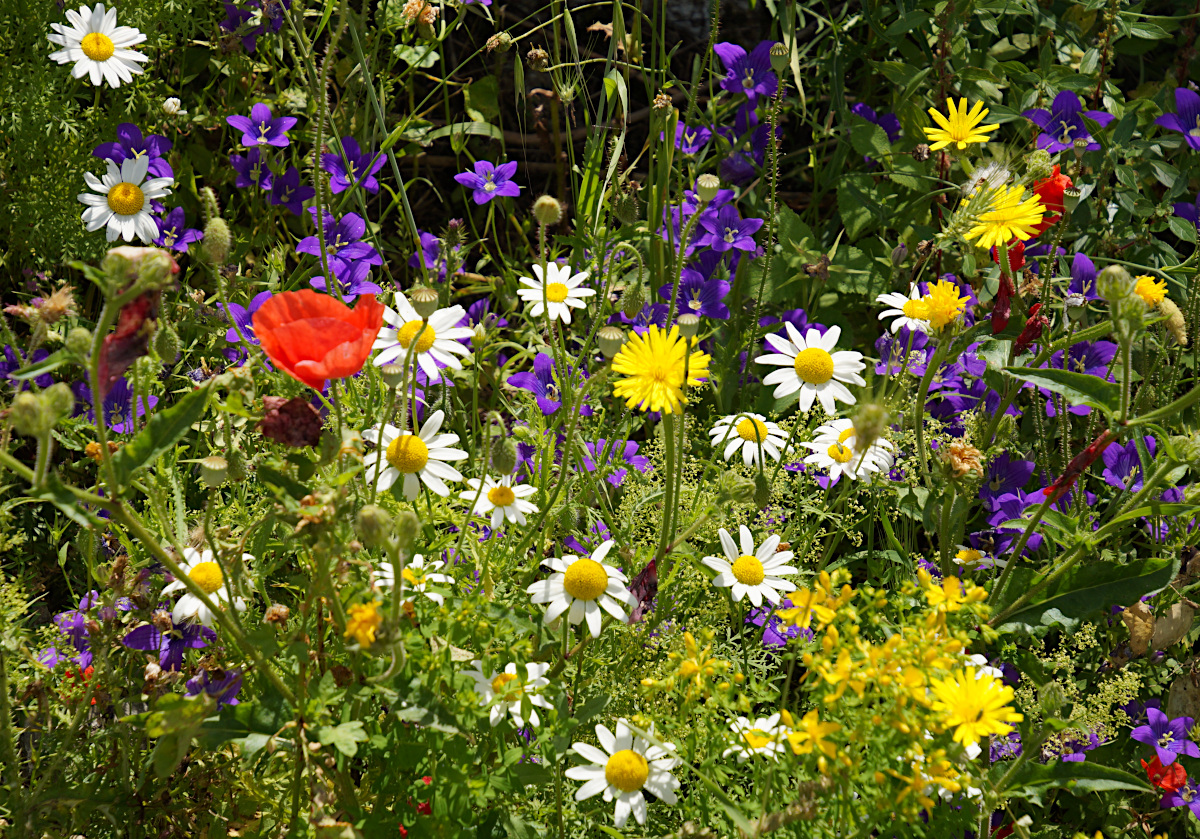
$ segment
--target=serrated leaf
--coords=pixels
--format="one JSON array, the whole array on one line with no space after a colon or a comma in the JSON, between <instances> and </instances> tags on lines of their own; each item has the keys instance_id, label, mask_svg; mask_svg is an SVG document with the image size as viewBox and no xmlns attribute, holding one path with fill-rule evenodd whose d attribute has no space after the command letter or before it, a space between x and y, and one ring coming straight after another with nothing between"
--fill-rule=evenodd
<instances>
[{"instance_id":1,"label":"serrated leaf","mask_svg":"<svg viewBox=\"0 0 1200 839\"><path fill-rule=\"evenodd\" d=\"M1110 415L1118 411L1120 400L1120 387L1117 383L1107 381L1096 376L1071 371L1048 368L1038 369L1019 367L1005 367L1005 372L1015 377L1063 396L1073 405L1086 405L1100 410Z\"/></svg>"},{"instance_id":2,"label":"serrated leaf","mask_svg":"<svg viewBox=\"0 0 1200 839\"><path fill-rule=\"evenodd\" d=\"M210 383L205 383L186 395L176 404L165 410L156 412L134 439L117 451L112 458L118 484L124 486L138 469L152 462L175 445L204 414L210 394Z\"/></svg>"},{"instance_id":3,"label":"serrated leaf","mask_svg":"<svg viewBox=\"0 0 1200 839\"><path fill-rule=\"evenodd\" d=\"M358 719L335 726L323 726L316 729L317 739L324 745L332 745L347 757L354 757L357 753L358 748L357 743L368 739L368 735L363 729L363 723Z\"/></svg>"}]
</instances>

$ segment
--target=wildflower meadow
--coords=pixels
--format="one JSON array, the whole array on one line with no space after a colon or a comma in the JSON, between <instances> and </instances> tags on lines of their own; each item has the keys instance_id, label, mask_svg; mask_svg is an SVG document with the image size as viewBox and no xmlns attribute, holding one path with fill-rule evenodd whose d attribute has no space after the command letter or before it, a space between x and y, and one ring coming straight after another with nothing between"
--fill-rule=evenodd
<instances>
[{"instance_id":1,"label":"wildflower meadow","mask_svg":"<svg viewBox=\"0 0 1200 839\"><path fill-rule=\"evenodd\" d=\"M1200 838L1200 318L1200 5L1190 0L141 0L0 0L0 836L40 839L275 837L982 839Z\"/></svg>"}]
</instances>

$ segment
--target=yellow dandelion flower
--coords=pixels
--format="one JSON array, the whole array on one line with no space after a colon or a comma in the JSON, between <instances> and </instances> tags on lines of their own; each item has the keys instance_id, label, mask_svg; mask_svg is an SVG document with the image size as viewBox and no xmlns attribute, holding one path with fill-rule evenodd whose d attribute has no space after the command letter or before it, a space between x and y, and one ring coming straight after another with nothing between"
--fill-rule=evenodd
<instances>
[{"instance_id":1,"label":"yellow dandelion flower","mask_svg":"<svg viewBox=\"0 0 1200 839\"><path fill-rule=\"evenodd\" d=\"M963 96L956 107L952 99L947 98L948 117L944 116L934 108L930 108L928 112L938 127L929 127L923 128L928 140L932 141L931 150L939 150L953 144L960 150L965 149L968 144L989 142L988 134L998 128L1000 124L978 125L989 114L982 101L977 101L968 114L967 107L967 99Z\"/></svg>"},{"instance_id":2,"label":"yellow dandelion flower","mask_svg":"<svg viewBox=\"0 0 1200 839\"><path fill-rule=\"evenodd\" d=\"M378 610L378 606L373 600L367 603L350 605L348 612L347 627L343 637L354 639L362 648L370 647L376 639L376 633L382 622L382 617Z\"/></svg>"},{"instance_id":3,"label":"yellow dandelion flower","mask_svg":"<svg viewBox=\"0 0 1200 839\"><path fill-rule=\"evenodd\" d=\"M928 292L921 300L923 316L935 330L941 330L961 316L970 298L966 296L959 296L959 287L954 283L944 280L939 280L929 286Z\"/></svg>"},{"instance_id":4,"label":"yellow dandelion flower","mask_svg":"<svg viewBox=\"0 0 1200 839\"><path fill-rule=\"evenodd\" d=\"M668 414L679 412L686 399L683 394L687 343L678 335L678 327L672 326L669 333L652 324L644 335L633 334L613 359L613 370L627 377L614 384L614 395L626 400L626 405L644 411L661 411ZM687 387L701 384L708 375L709 354L694 350L687 362Z\"/></svg>"},{"instance_id":5,"label":"yellow dandelion flower","mask_svg":"<svg viewBox=\"0 0 1200 839\"><path fill-rule=\"evenodd\" d=\"M931 710L945 712L945 726L955 729L953 739L966 747L992 735L1004 736L1014 728L1010 723L1022 721L1024 717L1010 707L1014 695L1013 690L993 677L985 674L976 675L975 667L955 670L945 679L931 679L931 690L936 698Z\"/></svg>"},{"instance_id":6,"label":"yellow dandelion flower","mask_svg":"<svg viewBox=\"0 0 1200 839\"><path fill-rule=\"evenodd\" d=\"M966 241L978 240L976 245L989 249L1011 241L1015 238L1028 239L1037 234L1037 227L1042 221L1045 210L1040 198L1035 194L1023 199L1025 190L1022 185L1009 187L1001 186L991 193L987 210L978 217L976 225L965 234Z\"/></svg>"},{"instance_id":7,"label":"yellow dandelion flower","mask_svg":"<svg viewBox=\"0 0 1200 839\"><path fill-rule=\"evenodd\" d=\"M1166 297L1167 287L1165 280L1159 280L1149 275L1141 275L1136 278L1137 282L1135 293L1148 305L1155 306Z\"/></svg>"}]
</instances>

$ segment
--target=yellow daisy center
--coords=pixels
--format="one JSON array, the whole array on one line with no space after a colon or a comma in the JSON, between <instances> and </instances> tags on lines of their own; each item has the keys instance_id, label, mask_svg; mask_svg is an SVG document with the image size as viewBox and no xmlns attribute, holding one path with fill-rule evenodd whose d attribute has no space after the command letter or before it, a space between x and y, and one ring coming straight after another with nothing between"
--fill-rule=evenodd
<instances>
[{"instance_id":1,"label":"yellow daisy center","mask_svg":"<svg viewBox=\"0 0 1200 839\"><path fill-rule=\"evenodd\" d=\"M766 440L768 434L768 430L765 424L761 421L754 418L747 417L738 422L735 427L738 434L743 440L757 443Z\"/></svg>"},{"instance_id":2,"label":"yellow daisy center","mask_svg":"<svg viewBox=\"0 0 1200 839\"><path fill-rule=\"evenodd\" d=\"M113 41L106 35L93 31L82 38L80 46L85 56L94 61L101 62L105 61L112 57L115 49Z\"/></svg>"},{"instance_id":3,"label":"yellow daisy center","mask_svg":"<svg viewBox=\"0 0 1200 839\"><path fill-rule=\"evenodd\" d=\"M141 211L144 205L144 193L137 185L126 182L122 182L113 186L108 192L107 201L109 208L114 212L120 215L133 215Z\"/></svg>"},{"instance_id":4,"label":"yellow daisy center","mask_svg":"<svg viewBox=\"0 0 1200 839\"><path fill-rule=\"evenodd\" d=\"M197 564L188 573L188 577L200 587L205 593L210 595L219 590L223 585L223 576L219 565L211 560Z\"/></svg>"},{"instance_id":5,"label":"yellow daisy center","mask_svg":"<svg viewBox=\"0 0 1200 839\"><path fill-rule=\"evenodd\" d=\"M741 555L732 565L732 572L737 581L745 585L756 586L762 583L765 577L765 572L762 564L755 556L747 555Z\"/></svg>"},{"instance_id":6,"label":"yellow daisy center","mask_svg":"<svg viewBox=\"0 0 1200 839\"><path fill-rule=\"evenodd\" d=\"M520 691L516 689L509 690L508 686L510 683L516 681L518 677L514 674L505 673L501 673L491 681L491 687L496 697L504 701L517 701Z\"/></svg>"},{"instance_id":7,"label":"yellow daisy center","mask_svg":"<svg viewBox=\"0 0 1200 839\"><path fill-rule=\"evenodd\" d=\"M405 474L418 473L424 468L429 458L428 448L424 442L419 436L409 434L398 437L389 444L386 451L386 459L389 464L400 472Z\"/></svg>"},{"instance_id":8,"label":"yellow daisy center","mask_svg":"<svg viewBox=\"0 0 1200 839\"><path fill-rule=\"evenodd\" d=\"M559 303L568 297L569 290L565 284L556 282L551 282L545 288L546 299L550 302Z\"/></svg>"},{"instance_id":9,"label":"yellow daisy center","mask_svg":"<svg viewBox=\"0 0 1200 839\"><path fill-rule=\"evenodd\" d=\"M769 745L772 741L772 737L765 732L759 729L752 729L743 732L743 736L749 746L755 750L760 750Z\"/></svg>"},{"instance_id":10,"label":"yellow daisy center","mask_svg":"<svg viewBox=\"0 0 1200 839\"><path fill-rule=\"evenodd\" d=\"M574 599L589 601L595 600L603 594L608 585L608 576L604 566L600 563L588 558L582 558L575 561L565 572L563 583L565 591Z\"/></svg>"},{"instance_id":11,"label":"yellow daisy center","mask_svg":"<svg viewBox=\"0 0 1200 839\"><path fill-rule=\"evenodd\" d=\"M833 377L834 369L834 363L831 354L824 349L813 347L799 352L794 361L794 369L802 381L815 385L824 384Z\"/></svg>"},{"instance_id":12,"label":"yellow daisy center","mask_svg":"<svg viewBox=\"0 0 1200 839\"><path fill-rule=\"evenodd\" d=\"M513 504L515 500L515 495L513 491L510 487L502 485L491 488L486 495L490 503L497 507L505 507Z\"/></svg>"},{"instance_id":13,"label":"yellow daisy center","mask_svg":"<svg viewBox=\"0 0 1200 839\"><path fill-rule=\"evenodd\" d=\"M850 461L853 455L853 450L839 442L829 446L827 450L827 455L833 460L838 463L846 463Z\"/></svg>"},{"instance_id":14,"label":"yellow daisy center","mask_svg":"<svg viewBox=\"0 0 1200 839\"><path fill-rule=\"evenodd\" d=\"M609 758L605 766L605 779L609 784L626 793L634 792L642 788L648 777L648 763L642 755L630 749L626 749L617 752Z\"/></svg>"},{"instance_id":15,"label":"yellow daisy center","mask_svg":"<svg viewBox=\"0 0 1200 839\"><path fill-rule=\"evenodd\" d=\"M423 575L419 576L413 571L411 567L407 567L402 570L401 575L402 579L411 586L416 587L424 585L427 578Z\"/></svg>"},{"instance_id":16,"label":"yellow daisy center","mask_svg":"<svg viewBox=\"0 0 1200 839\"><path fill-rule=\"evenodd\" d=\"M927 308L924 300L920 299L911 299L902 306L902 311L905 317L918 320L925 320L928 316Z\"/></svg>"},{"instance_id":17,"label":"yellow daisy center","mask_svg":"<svg viewBox=\"0 0 1200 839\"><path fill-rule=\"evenodd\" d=\"M966 563L974 563L980 561L984 555L980 551L973 549L965 548L958 551L955 557L959 562Z\"/></svg>"},{"instance_id":18,"label":"yellow daisy center","mask_svg":"<svg viewBox=\"0 0 1200 839\"><path fill-rule=\"evenodd\" d=\"M404 324L399 331L397 337L398 341L403 348L408 349L412 343L416 339L416 353L426 353L435 343L436 333L432 326L420 320L413 320ZM420 338L416 337L420 332Z\"/></svg>"}]
</instances>

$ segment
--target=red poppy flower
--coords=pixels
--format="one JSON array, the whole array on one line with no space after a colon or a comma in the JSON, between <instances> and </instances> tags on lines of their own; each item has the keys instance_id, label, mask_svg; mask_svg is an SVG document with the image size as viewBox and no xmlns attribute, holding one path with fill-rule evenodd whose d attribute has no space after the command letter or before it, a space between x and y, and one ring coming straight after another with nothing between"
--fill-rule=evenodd
<instances>
[{"instance_id":1,"label":"red poppy flower","mask_svg":"<svg viewBox=\"0 0 1200 839\"><path fill-rule=\"evenodd\" d=\"M1046 214L1036 228L1036 233L1040 234L1058 221L1064 209L1064 191L1073 186L1072 180L1067 176L1061 174L1059 165L1054 165L1051 177L1034 182L1033 192L1039 196L1045 208Z\"/></svg>"},{"instance_id":2,"label":"red poppy flower","mask_svg":"<svg viewBox=\"0 0 1200 839\"><path fill-rule=\"evenodd\" d=\"M371 295L361 295L354 309L327 295L308 290L276 294L260 306L253 315L253 328L262 348L274 364L297 380L319 391L328 379L344 378L359 372L368 357L383 322L384 306Z\"/></svg>"},{"instance_id":3,"label":"red poppy flower","mask_svg":"<svg viewBox=\"0 0 1200 839\"><path fill-rule=\"evenodd\" d=\"M1156 755L1150 763L1141 759L1141 764L1146 772L1149 781L1155 786L1169 792L1176 792L1185 786L1187 782L1187 774L1185 768L1177 761L1165 767Z\"/></svg>"}]
</instances>

